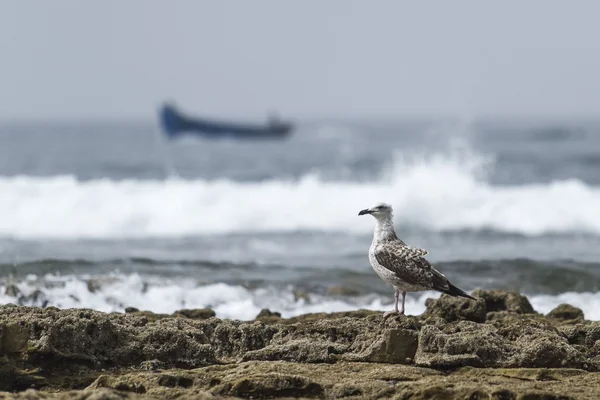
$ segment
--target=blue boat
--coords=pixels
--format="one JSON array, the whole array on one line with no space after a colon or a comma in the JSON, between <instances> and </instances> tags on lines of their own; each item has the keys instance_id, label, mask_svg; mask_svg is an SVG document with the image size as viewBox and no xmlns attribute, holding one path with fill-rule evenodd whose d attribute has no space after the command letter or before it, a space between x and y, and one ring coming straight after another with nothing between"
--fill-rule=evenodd
<instances>
[{"instance_id":1,"label":"blue boat","mask_svg":"<svg viewBox=\"0 0 600 400\"><path fill-rule=\"evenodd\" d=\"M182 115L172 104L164 104L161 109L159 115L162 128L168 138L172 139L185 134L189 134L212 139L226 138L245 139L282 139L288 137L292 130L291 123L282 122L275 118L270 118L266 125L258 125L224 122L206 119L194 118Z\"/></svg>"}]
</instances>

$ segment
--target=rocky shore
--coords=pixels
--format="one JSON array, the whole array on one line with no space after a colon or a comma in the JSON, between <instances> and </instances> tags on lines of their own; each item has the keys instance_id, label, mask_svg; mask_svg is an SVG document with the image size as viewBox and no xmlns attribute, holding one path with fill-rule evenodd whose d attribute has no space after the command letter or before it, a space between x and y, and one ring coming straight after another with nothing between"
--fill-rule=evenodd
<instances>
[{"instance_id":1,"label":"rocky shore","mask_svg":"<svg viewBox=\"0 0 600 400\"><path fill-rule=\"evenodd\" d=\"M444 296L437 300L429 300L424 315L382 318L382 313L360 310L346 313L312 314L284 320L277 314L264 309L254 321L245 322L217 319L211 310L182 310L172 315L162 315L131 309L124 313L103 313L85 309L38 308L9 305L0 306L0 398L29 399L224 398L344 398L366 399L385 398L410 399L595 399L600 398L600 322L585 321L582 310L563 304L547 315L536 314L526 297L514 292L475 291L478 302Z\"/></svg>"}]
</instances>

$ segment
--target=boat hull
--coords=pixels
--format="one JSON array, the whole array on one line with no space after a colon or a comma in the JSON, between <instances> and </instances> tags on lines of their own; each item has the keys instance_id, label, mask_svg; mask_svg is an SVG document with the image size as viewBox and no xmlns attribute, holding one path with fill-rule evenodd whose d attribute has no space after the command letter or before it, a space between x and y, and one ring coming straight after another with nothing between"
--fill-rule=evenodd
<instances>
[{"instance_id":1,"label":"boat hull","mask_svg":"<svg viewBox=\"0 0 600 400\"><path fill-rule=\"evenodd\" d=\"M249 139L279 139L286 138L291 133L292 127L290 123L282 123L259 125L233 123L229 123L205 119L187 117L178 112L173 106L165 105L160 109L160 120L162 128L166 135L172 139L182 135L194 135L214 139L222 138Z\"/></svg>"}]
</instances>

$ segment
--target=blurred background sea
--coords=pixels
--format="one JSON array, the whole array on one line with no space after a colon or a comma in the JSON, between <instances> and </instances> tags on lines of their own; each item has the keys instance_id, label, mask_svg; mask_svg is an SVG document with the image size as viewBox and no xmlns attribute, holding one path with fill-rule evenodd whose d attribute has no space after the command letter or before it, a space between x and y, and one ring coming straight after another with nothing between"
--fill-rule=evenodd
<instances>
[{"instance_id":1,"label":"blurred background sea","mask_svg":"<svg viewBox=\"0 0 600 400\"><path fill-rule=\"evenodd\" d=\"M381 201L394 205L398 235L408 244L429 250L429 259L461 289L514 289L528 295L536 311L547 312L562 302L582 308L587 319L600 319L600 42L600 3L589 0L572 3L546 0L489 2L471 0L427 2L332 0L324 2L153 0L59 1L4 2L0 16L0 303L123 311L127 306L164 313L184 308L212 307L220 318L253 319L263 307L288 315L358 309L391 310L393 291L372 272L367 254L372 238L373 218L358 218L358 211ZM176 104L185 115L226 123L290 122L294 128L289 138L252 140L188 135L167 136L157 113L164 103ZM409 294L407 314L424 312L425 299L438 293Z\"/></svg>"},{"instance_id":2,"label":"blurred background sea","mask_svg":"<svg viewBox=\"0 0 600 400\"><path fill-rule=\"evenodd\" d=\"M548 311L563 301L581 307L588 318L600 318L600 270L597 263L600 256L600 154L600 123L580 121L500 121L461 119L399 121L316 121L301 123L289 141L261 142L188 138L168 143L154 124L5 124L0 127L0 274L0 302L123 311L127 306L167 313L183 308L213 307L219 317L251 319L264 307L288 316L309 312L391 308L393 291L372 272L367 256L374 220L357 216L358 211L380 200L394 204L398 235L408 243L429 250L431 260L459 287L515 289L528 295L537 311ZM409 313L423 312L425 298L439 295L431 292L408 297Z\"/></svg>"}]
</instances>

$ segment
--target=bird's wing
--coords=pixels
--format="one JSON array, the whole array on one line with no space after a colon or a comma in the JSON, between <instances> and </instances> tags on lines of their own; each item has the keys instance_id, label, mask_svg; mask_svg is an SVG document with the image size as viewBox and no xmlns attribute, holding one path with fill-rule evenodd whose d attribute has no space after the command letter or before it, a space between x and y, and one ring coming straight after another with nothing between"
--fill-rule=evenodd
<instances>
[{"instance_id":1,"label":"bird's wing","mask_svg":"<svg viewBox=\"0 0 600 400\"><path fill-rule=\"evenodd\" d=\"M426 255L428 255L428 251L423 249L418 248L409 246L405 246L405 249L403 253L406 257L408 259L423 257Z\"/></svg>"},{"instance_id":2,"label":"bird's wing","mask_svg":"<svg viewBox=\"0 0 600 400\"><path fill-rule=\"evenodd\" d=\"M429 253L425 250L392 242L379 245L375 248L374 255L378 263L385 268L391 271L402 281L408 284L421 286L441 291L449 290L449 283L446 277L434 268L424 257Z\"/></svg>"}]
</instances>

